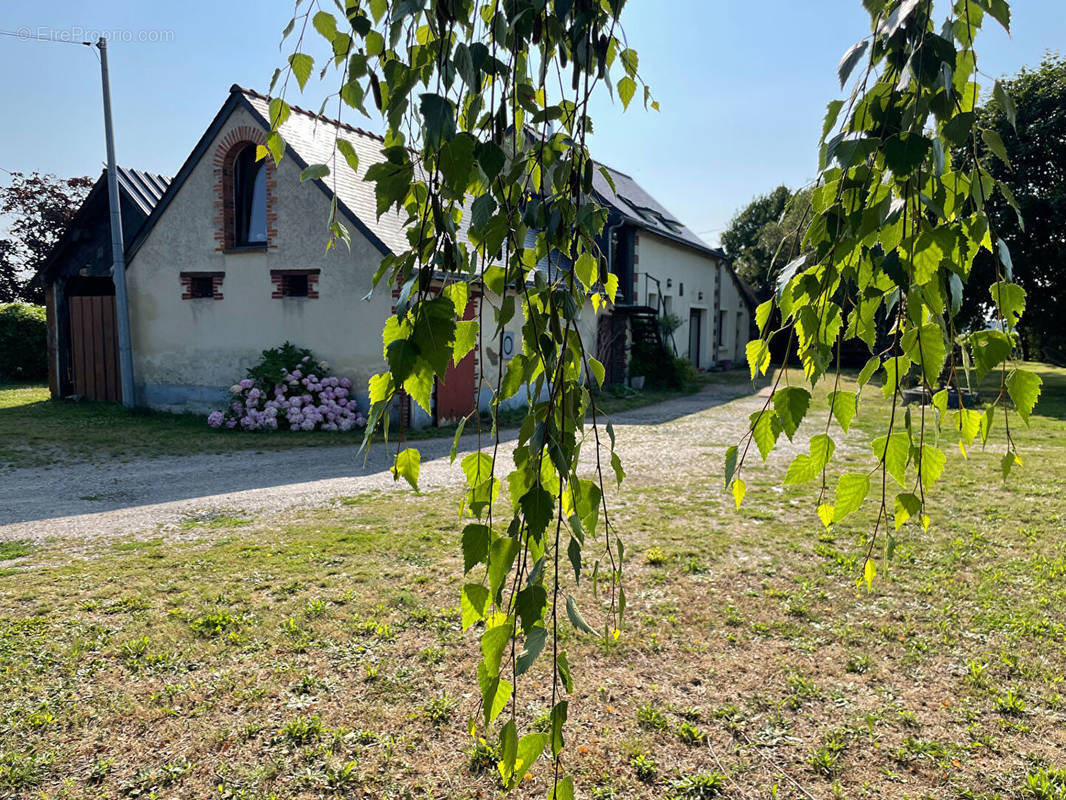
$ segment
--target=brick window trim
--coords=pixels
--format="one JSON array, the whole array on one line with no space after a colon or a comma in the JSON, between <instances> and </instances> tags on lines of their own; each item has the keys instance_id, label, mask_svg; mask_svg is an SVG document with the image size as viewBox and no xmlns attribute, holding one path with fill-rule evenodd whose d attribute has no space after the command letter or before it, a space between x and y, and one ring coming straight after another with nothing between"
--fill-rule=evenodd
<instances>
[{"instance_id":1,"label":"brick window trim","mask_svg":"<svg viewBox=\"0 0 1066 800\"><path fill-rule=\"evenodd\" d=\"M214 189L214 239L217 253L260 252L277 248L277 182L273 160L268 157L264 160L266 167L266 193L267 245L236 246L234 221L233 164L238 154L248 145L266 145L266 136L262 129L256 126L242 125L233 128L227 132L216 148L213 159Z\"/></svg>"},{"instance_id":2,"label":"brick window trim","mask_svg":"<svg viewBox=\"0 0 1066 800\"><path fill-rule=\"evenodd\" d=\"M320 274L320 269L289 269L287 270L270 270L270 276L273 288L271 298L278 299L289 297L285 291L285 284L286 278L295 276L307 278L307 292L306 299L315 299L320 298L317 285ZM300 299L304 299L301 295Z\"/></svg>"},{"instance_id":3,"label":"brick window trim","mask_svg":"<svg viewBox=\"0 0 1066 800\"><path fill-rule=\"evenodd\" d=\"M182 285L182 300L204 299L223 300L222 288L225 272L181 272L179 277ZM213 292L211 297L194 297L192 291L194 279L210 279L212 283L212 290Z\"/></svg>"}]
</instances>

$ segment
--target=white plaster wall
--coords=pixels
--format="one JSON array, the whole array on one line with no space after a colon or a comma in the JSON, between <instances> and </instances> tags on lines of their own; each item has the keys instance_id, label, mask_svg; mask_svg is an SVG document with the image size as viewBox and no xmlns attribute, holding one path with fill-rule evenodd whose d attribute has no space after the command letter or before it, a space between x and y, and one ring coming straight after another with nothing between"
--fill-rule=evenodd
<instances>
[{"instance_id":1,"label":"white plaster wall","mask_svg":"<svg viewBox=\"0 0 1066 800\"><path fill-rule=\"evenodd\" d=\"M700 352L696 367L707 368L715 363L717 357L710 351L713 335L715 289L718 278L717 259L642 229L636 245L637 303L648 303L643 272L660 280L662 294L670 312L680 317L681 325L674 333L678 356L689 357L689 328L690 312L693 308L701 310L703 316L700 334ZM655 293L654 284L649 284L651 293ZM668 278L672 285L667 287Z\"/></svg>"},{"instance_id":2,"label":"white plaster wall","mask_svg":"<svg viewBox=\"0 0 1066 800\"><path fill-rule=\"evenodd\" d=\"M215 249L213 152L219 141L231 127L257 123L241 108L233 114L153 228L130 265L128 274L135 373L141 402L159 409L201 411L215 405L219 390L227 388L258 360L262 350L289 341L309 349L330 363L335 374L351 377L363 397L369 376L382 368L381 329L393 303L388 287L378 287L369 303L361 299L370 289L373 274L381 260L380 252L351 225L351 251L341 243L326 253L329 200L314 183L299 183L299 167L290 157L277 167L277 248L264 252L222 254ZM271 269L320 269L317 298L272 299ZM181 271L223 271L222 299L182 300Z\"/></svg>"}]
</instances>

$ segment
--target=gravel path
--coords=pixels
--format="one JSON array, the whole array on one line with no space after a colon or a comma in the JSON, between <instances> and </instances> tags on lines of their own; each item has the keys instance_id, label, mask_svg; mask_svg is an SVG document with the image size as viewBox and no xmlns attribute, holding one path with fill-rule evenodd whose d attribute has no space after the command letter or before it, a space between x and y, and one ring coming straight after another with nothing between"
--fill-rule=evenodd
<instances>
[{"instance_id":1,"label":"gravel path","mask_svg":"<svg viewBox=\"0 0 1066 800\"><path fill-rule=\"evenodd\" d=\"M122 462L78 463L46 469L20 469L5 474L0 490L0 539L105 539L160 534L202 514L221 512L254 515L278 513L294 507L323 506L340 497L395 487L390 471L392 448L374 447L365 464L351 446L140 459ZM752 395L750 384L740 381L705 387L702 392L613 416L619 450L631 480L640 481L712 474L721 468L721 451L740 436L750 415L765 399ZM463 479L459 466L447 463L452 440L443 438L414 442L422 453L420 488L461 487ZM474 435L466 435L460 445L466 452L477 447Z\"/></svg>"}]
</instances>

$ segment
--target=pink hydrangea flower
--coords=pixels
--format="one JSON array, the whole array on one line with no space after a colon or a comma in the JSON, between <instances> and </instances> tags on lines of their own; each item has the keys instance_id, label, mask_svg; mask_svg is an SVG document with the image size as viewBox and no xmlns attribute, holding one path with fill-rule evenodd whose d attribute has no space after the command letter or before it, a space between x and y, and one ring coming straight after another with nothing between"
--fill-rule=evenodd
<instances>
[{"instance_id":1,"label":"pink hydrangea flower","mask_svg":"<svg viewBox=\"0 0 1066 800\"><path fill-rule=\"evenodd\" d=\"M208 424L214 428L220 428L222 425L225 417L221 411L215 410L208 417Z\"/></svg>"}]
</instances>

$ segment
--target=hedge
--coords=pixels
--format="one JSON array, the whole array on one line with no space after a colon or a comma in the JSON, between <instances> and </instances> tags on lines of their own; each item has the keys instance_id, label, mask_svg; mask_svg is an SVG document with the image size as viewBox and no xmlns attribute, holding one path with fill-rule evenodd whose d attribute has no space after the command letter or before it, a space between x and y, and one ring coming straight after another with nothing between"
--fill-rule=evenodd
<instances>
[{"instance_id":1,"label":"hedge","mask_svg":"<svg viewBox=\"0 0 1066 800\"><path fill-rule=\"evenodd\" d=\"M42 380L47 379L47 332L46 313L44 307L26 303L0 304L0 378L19 381Z\"/></svg>"}]
</instances>

